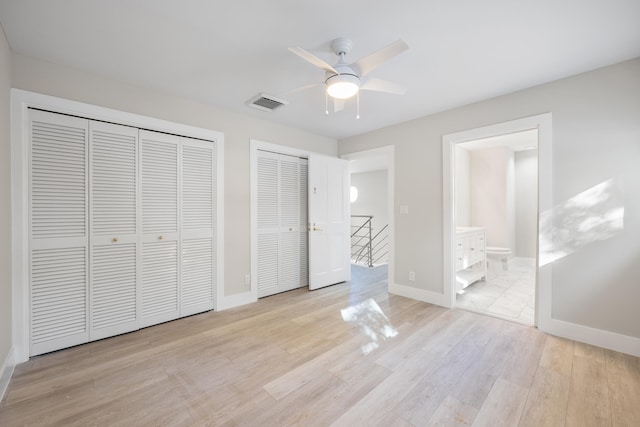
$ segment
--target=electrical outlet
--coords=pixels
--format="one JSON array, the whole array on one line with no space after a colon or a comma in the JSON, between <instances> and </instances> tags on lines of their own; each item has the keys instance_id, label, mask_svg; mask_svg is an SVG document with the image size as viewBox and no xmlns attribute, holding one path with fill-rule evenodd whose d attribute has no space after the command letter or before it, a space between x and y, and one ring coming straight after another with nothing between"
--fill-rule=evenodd
<instances>
[{"instance_id":1,"label":"electrical outlet","mask_svg":"<svg viewBox=\"0 0 640 427\"><path fill-rule=\"evenodd\" d=\"M416 279L416 275L414 271L410 271L409 274L409 281L415 281Z\"/></svg>"},{"instance_id":2,"label":"electrical outlet","mask_svg":"<svg viewBox=\"0 0 640 427\"><path fill-rule=\"evenodd\" d=\"M247 274L245 274L244 282L245 286L250 286L251 282L251 276L248 272Z\"/></svg>"}]
</instances>

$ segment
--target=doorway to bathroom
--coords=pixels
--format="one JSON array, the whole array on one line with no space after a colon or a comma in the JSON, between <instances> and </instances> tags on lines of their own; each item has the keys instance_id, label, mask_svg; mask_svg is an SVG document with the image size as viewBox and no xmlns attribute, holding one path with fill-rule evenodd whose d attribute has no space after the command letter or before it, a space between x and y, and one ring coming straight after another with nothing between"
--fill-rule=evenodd
<instances>
[{"instance_id":1,"label":"doorway to bathroom","mask_svg":"<svg viewBox=\"0 0 640 427\"><path fill-rule=\"evenodd\" d=\"M504 318L528 325L535 325L538 189L538 129L531 129L522 131L464 142L454 145L454 184L455 264L455 305L460 308Z\"/></svg>"},{"instance_id":2,"label":"doorway to bathroom","mask_svg":"<svg viewBox=\"0 0 640 427\"><path fill-rule=\"evenodd\" d=\"M444 304L546 329L551 319L551 269L549 264L540 263L540 254L546 245L545 237L540 234L540 222L552 207L551 188L551 112L455 133L443 135L443 288Z\"/></svg>"}]
</instances>

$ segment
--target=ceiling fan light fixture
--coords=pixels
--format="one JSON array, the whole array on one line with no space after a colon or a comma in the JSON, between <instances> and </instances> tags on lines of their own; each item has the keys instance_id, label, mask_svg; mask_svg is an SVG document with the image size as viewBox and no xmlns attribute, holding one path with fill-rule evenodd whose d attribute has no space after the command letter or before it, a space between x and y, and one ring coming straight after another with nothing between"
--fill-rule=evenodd
<instances>
[{"instance_id":1,"label":"ceiling fan light fixture","mask_svg":"<svg viewBox=\"0 0 640 427\"><path fill-rule=\"evenodd\" d=\"M358 76L350 74L336 74L326 79L325 81L327 94L331 97L341 99L348 99L355 95L359 90L360 81Z\"/></svg>"}]
</instances>

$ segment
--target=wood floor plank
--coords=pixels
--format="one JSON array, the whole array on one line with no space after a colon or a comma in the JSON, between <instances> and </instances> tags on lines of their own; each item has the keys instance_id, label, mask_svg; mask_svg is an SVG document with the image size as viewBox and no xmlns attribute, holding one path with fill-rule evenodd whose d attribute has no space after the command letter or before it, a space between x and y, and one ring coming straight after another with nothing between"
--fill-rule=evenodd
<instances>
[{"instance_id":1,"label":"wood floor plank","mask_svg":"<svg viewBox=\"0 0 640 427\"><path fill-rule=\"evenodd\" d=\"M567 409L566 422L567 427L593 427L611 424L611 415L609 397L609 386L607 376L607 369L604 350L587 344L575 343L570 389Z\"/></svg>"},{"instance_id":2,"label":"wood floor plank","mask_svg":"<svg viewBox=\"0 0 640 427\"><path fill-rule=\"evenodd\" d=\"M574 342L566 339L552 336L548 336L540 360L540 366L547 368L568 376L571 374L574 350Z\"/></svg>"},{"instance_id":3,"label":"wood floor plank","mask_svg":"<svg viewBox=\"0 0 640 427\"><path fill-rule=\"evenodd\" d=\"M456 310L444 311L438 311L434 311L433 316L425 317L425 321L420 329L391 349L377 358L376 362L381 365L393 370L406 361L417 350L422 349L433 352L437 348L443 355L453 347L477 321L475 317L468 313Z\"/></svg>"},{"instance_id":4,"label":"wood floor plank","mask_svg":"<svg viewBox=\"0 0 640 427\"><path fill-rule=\"evenodd\" d=\"M537 334L526 339L517 338L513 345L511 354L507 360L501 376L505 379L524 387L530 387L532 383L544 349L547 337L541 334Z\"/></svg>"},{"instance_id":5,"label":"wood floor plank","mask_svg":"<svg viewBox=\"0 0 640 427\"><path fill-rule=\"evenodd\" d=\"M447 396L425 425L425 427L458 427L469 426L472 424L478 413L478 409L465 404L450 396Z\"/></svg>"},{"instance_id":6,"label":"wood floor plank","mask_svg":"<svg viewBox=\"0 0 640 427\"><path fill-rule=\"evenodd\" d=\"M498 425L505 426L517 426L519 422L525 403L527 395L527 389L502 378L498 378L482 406L472 425L474 427L493 427Z\"/></svg>"},{"instance_id":7,"label":"wood floor plank","mask_svg":"<svg viewBox=\"0 0 640 427\"><path fill-rule=\"evenodd\" d=\"M409 421L416 425L422 425L428 420L432 418L434 414L441 406L444 401L449 398L452 391L461 380L470 367L476 363L479 355L485 350L484 340L477 341L478 336L469 332L457 345L444 355L440 357L440 351L436 348L431 354L434 366L429 367L429 372L418 382L395 408L398 413L404 414Z\"/></svg>"},{"instance_id":8,"label":"wood floor plank","mask_svg":"<svg viewBox=\"0 0 640 427\"><path fill-rule=\"evenodd\" d=\"M612 351L607 350L606 355L607 373L611 411L612 425L617 426L640 426L640 364L638 358Z\"/></svg>"},{"instance_id":9,"label":"wood floor plank","mask_svg":"<svg viewBox=\"0 0 640 427\"><path fill-rule=\"evenodd\" d=\"M552 368L547 368L543 366L539 366L528 394L523 414L521 418L520 426L525 427L553 427L564 424L566 416L570 385L570 375L565 375Z\"/></svg>"},{"instance_id":10,"label":"wood floor plank","mask_svg":"<svg viewBox=\"0 0 640 427\"><path fill-rule=\"evenodd\" d=\"M392 411L423 377L429 373L429 367L434 364L435 360L433 356L418 350L414 355L385 380L344 413L333 425L338 426L371 425L377 425L386 416L388 411Z\"/></svg>"},{"instance_id":11,"label":"wood floor plank","mask_svg":"<svg viewBox=\"0 0 640 427\"><path fill-rule=\"evenodd\" d=\"M501 334L495 334L484 347L482 351L475 354L475 359L473 363L460 380L456 384L451 393L452 396L464 403L477 408L481 408L486 398L493 386L495 382L502 372L505 362L511 354L514 344L513 339Z\"/></svg>"},{"instance_id":12,"label":"wood floor plank","mask_svg":"<svg viewBox=\"0 0 640 427\"><path fill-rule=\"evenodd\" d=\"M30 425L91 426L325 426L330 425L395 427L480 424L538 426L640 425L640 359L563 339L547 336L536 329L455 309L450 310L388 293L377 269L354 273L354 281L314 291L300 289L266 298L249 305L223 311L203 313L123 335L36 357L17 367L0 406L0 425L9 427ZM361 314L345 320L342 310L360 305ZM357 281L364 277L374 278L373 282Z\"/></svg>"}]
</instances>

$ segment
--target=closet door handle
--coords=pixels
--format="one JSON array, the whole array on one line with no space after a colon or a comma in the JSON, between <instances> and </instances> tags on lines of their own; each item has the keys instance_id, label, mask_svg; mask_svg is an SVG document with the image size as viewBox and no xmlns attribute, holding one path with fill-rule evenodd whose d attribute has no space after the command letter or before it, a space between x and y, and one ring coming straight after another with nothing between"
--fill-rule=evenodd
<instances>
[{"instance_id":1,"label":"closet door handle","mask_svg":"<svg viewBox=\"0 0 640 427\"><path fill-rule=\"evenodd\" d=\"M161 235L159 235L158 239L161 240L163 240L163 236Z\"/></svg>"},{"instance_id":2,"label":"closet door handle","mask_svg":"<svg viewBox=\"0 0 640 427\"><path fill-rule=\"evenodd\" d=\"M117 243L119 241L118 237L115 237L111 240L115 243Z\"/></svg>"}]
</instances>

